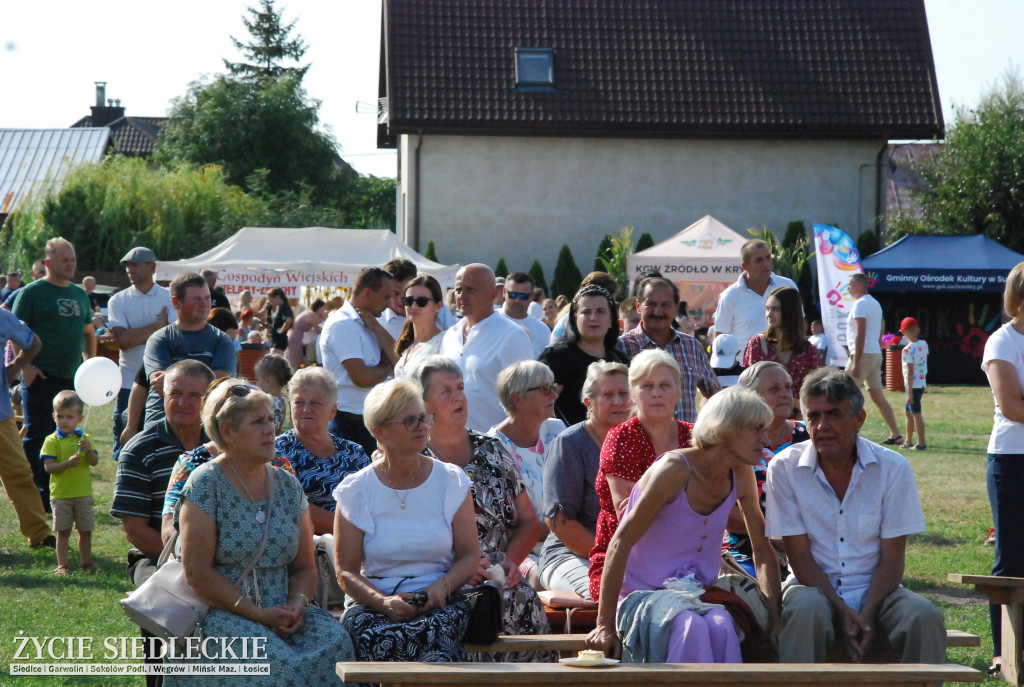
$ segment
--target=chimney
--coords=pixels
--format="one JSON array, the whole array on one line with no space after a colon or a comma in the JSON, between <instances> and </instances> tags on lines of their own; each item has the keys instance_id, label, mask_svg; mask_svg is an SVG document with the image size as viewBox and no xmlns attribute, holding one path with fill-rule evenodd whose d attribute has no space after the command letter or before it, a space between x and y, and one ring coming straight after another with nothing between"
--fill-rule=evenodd
<instances>
[{"instance_id":1,"label":"chimney","mask_svg":"<svg viewBox=\"0 0 1024 687\"><path fill-rule=\"evenodd\" d=\"M106 98L106 82L94 82L96 86L96 105L91 108L91 126L96 127L103 127L125 116L125 110L120 104L120 99L116 100Z\"/></svg>"}]
</instances>

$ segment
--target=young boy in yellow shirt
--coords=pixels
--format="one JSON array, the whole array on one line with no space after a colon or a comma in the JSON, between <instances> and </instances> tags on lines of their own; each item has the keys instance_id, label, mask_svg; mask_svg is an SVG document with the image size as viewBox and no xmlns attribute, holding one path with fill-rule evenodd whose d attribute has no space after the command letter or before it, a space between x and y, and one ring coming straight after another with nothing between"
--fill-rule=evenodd
<instances>
[{"instance_id":1,"label":"young boy in yellow shirt","mask_svg":"<svg viewBox=\"0 0 1024 687\"><path fill-rule=\"evenodd\" d=\"M77 526L79 534L80 569L94 573L95 567L91 557L91 533L94 529L93 502L90 467L98 465L98 452L92 448L92 441L78 426L83 420L84 403L74 391L65 390L58 393L53 402L55 422L58 430L45 438L40 454L45 469L50 475L51 504L53 515L53 528L56 532L56 545L57 567L53 573L57 576L69 575L68 561L72 525Z\"/></svg>"}]
</instances>

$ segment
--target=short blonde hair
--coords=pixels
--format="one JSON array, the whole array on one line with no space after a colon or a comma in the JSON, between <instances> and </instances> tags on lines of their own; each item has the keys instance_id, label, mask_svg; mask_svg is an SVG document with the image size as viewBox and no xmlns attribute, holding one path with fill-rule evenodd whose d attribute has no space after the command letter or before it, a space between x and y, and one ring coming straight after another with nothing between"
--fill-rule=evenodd
<instances>
[{"instance_id":1,"label":"short blonde hair","mask_svg":"<svg viewBox=\"0 0 1024 687\"><path fill-rule=\"evenodd\" d=\"M774 417L772 410L754 391L738 386L733 386L717 393L701 409L692 431L693 443L703 449L730 442L741 429L769 425Z\"/></svg>"},{"instance_id":2,"label":"short blonde hair","mask_svg":"<svg viewBox=\"0 0 1024 687\"><path fill-rule=\"evenodd\" d=\"M369 392L364 401L363 416L365 426L371 433L374 428L383 426L397 419L403 409L413 401L422 401L422 390L418 383L406 378L388 381L377 385Z\"/></svg>"},{"instance_id":3,"label":"short blonde hair","mask_svg":"<svg viewBox=\"0 0 1024 687\"><path fill-rule=\"evenodd\" d=\"M336 401L338 389L338 385L334 376L323 367L305 367L295 372L288 384L288 393L293 395L301 390L310 389L318 389L327 395L332 403Z\"/></svg>"},{"instance_id":4,"label":"short blonde hair","mask_svg":"<svg viewBox=\"0 0 1024 687\"><path fill-rule=\"evenodd\" d=\"M1024 304L1024 261L1016 265L1010 272L1007 278L1004 290L1003 303L1004 311L1007 316L1011 318L1015 318L1019 315Z\"/></svg>"},{"instance_id":5,"label":"short blonde hair","mask_svg":"<svg viewBox=\"0 0 1024 687\"><path fill-rule=\"evenodd\" d=\"M69 249L74 252L74 247L72 243L66 239L60 236L49 239L45 245L44 252L45 259L53 259L61 249Z\"/></svg>"},{"instance_id":6,"label":"short blonde hair","mask_svg":"<svg viewBox=\"0 0 1024 687\"><path fill-rule=\"evenodd\" d=\"M226 378L217 381L216 386L209 390L203 400L201 414L204 429L212 441L223 450L224 446L220 427L226 425L237 430L246 414L261 409L272 411L273 407L272 397L247 381L236 378ZM248 393L242 397L232 390L241 387L248 389Z\"/></svg>"},{"instance_id":7,"label":"short blonde hair","mask_svg":"<svg viewBox=\"0 0 1024 687\"><path fill-rule=\"evenodd\" d=\"M84 411L84 402L74 390L62 390L53 398L53 408L55 413L65 410L75 410L80 416Z\"/></svg>"},{"instance_id":8,"label":"short blonde hair","mask_svg":"<svg viewBox=\"0 0 1024 687\"><path fill-rule=\"evenodd\" d=\"M528 360L518 362L504 369L499 373L497 381L498 400L505 411L510 414L516 409L512 399L513 394L517 394L521 397L525 395L530 388L539 386L550 385L554 383L554 374L548 366L536 360Z\"/></svg>"},{"instance_id":9,"label":"short blonde hair","mask_svg":"<svg viewBox=\"0 0 1024 687\"><path fill-rule=\"evenodd\" d=\"M629 384L631 391L634 391L641 381L647 379L658 367L665 367L669 369L676 388L681 390L681 372L677 361L668 353L660 349L649 349L640 352L632 359L629 369Z\"/></svg>"}]
</instances>

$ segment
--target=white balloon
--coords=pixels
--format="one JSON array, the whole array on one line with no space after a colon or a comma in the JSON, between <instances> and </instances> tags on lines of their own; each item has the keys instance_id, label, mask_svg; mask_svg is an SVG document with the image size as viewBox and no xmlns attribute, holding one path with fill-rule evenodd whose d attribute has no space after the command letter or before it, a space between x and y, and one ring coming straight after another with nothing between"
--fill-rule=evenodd
<instances>
[{"instance_id":1,"label":"white balloon","mask_svg":"<svg viewBox=\"0 0 1024 687\"><path fill-rule=\"evenodd\" d=\"M94 407L104 405L115 399L121 387L121 374L117 364L105 357L99 356L90 359L82 364L75 373L74 384L75 390L84 403Z\"/></svg>"}]
</instances>

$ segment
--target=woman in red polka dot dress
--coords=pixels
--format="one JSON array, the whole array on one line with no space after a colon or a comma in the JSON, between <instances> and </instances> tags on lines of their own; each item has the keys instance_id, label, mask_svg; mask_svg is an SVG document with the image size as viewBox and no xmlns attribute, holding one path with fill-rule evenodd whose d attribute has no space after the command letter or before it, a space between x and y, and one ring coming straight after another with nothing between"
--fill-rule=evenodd
<instances>
[{"instance_id":1,"label":"woman in red polka dot dress","mask_svg":"<svg viewBox=\"0 0 1024 687\"><path fill-rule=\"evenodd\" d=\"M638 415L609 430L601 449L600 465L595 484L601 507L597 522L595 545L590 554L590 590L593 600L598 600L607 547L618 526L619 518L634 485L659 456L668 451L691 446L692 424L675 420L674 409L681 396L681 374L677 363L671 355L659 349L644 350L630 361L629 386Z\"/></svg>"}]
</instances>

